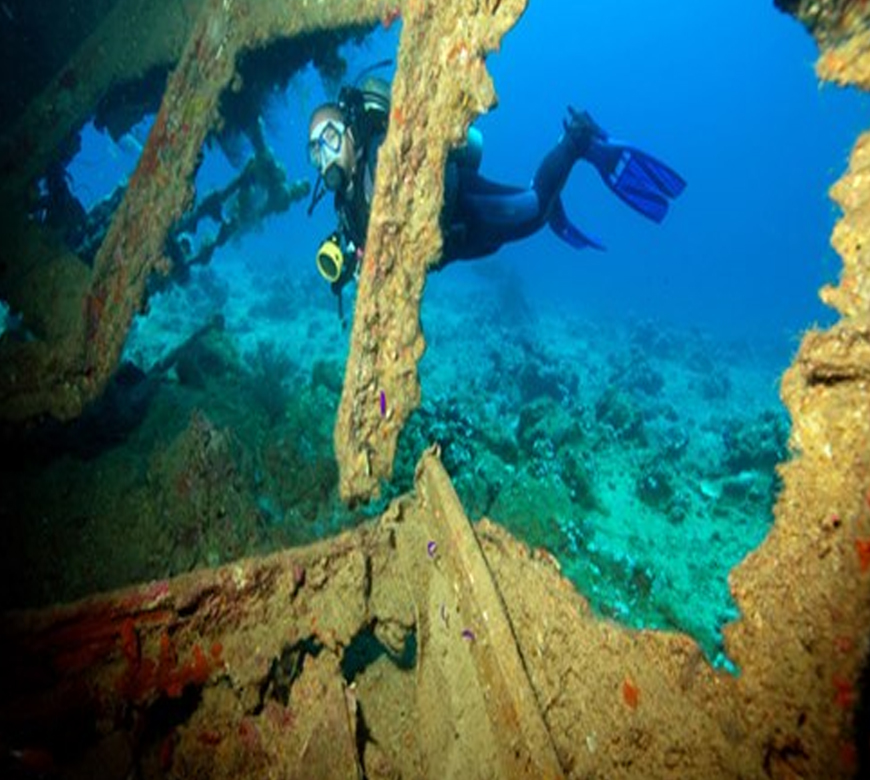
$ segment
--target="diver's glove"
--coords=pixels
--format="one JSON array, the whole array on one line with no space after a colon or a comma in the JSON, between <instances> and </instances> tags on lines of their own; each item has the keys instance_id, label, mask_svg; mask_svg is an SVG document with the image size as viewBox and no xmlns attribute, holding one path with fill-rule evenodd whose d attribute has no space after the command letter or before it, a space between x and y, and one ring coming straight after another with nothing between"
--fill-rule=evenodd
<instances>
[{"instance_id":1,"label":"diver's glove","mask_svg":"<svg viewBox=\"0 0 870 780\"><path fill-rule=\"evenodd\" d=\"M318 271L325 280L333 284L337 282L341 277L344 269L344 253L341 246L340 239L337 233L334 233L323 241L317 251L316 260Z\"/></svg>"},{"instance_id":2,"label":"diver's glove","mask_svg":"<svg viewBox=\"0 0 870 780\"><path fill-rule=\"evenodd\" d=\"M579 112L572 107L568 105L569 119L562 121L566 137L569 139L578 158L584 156L588 150L593 140L606 140L607 135L586 110Z\"/></svg>"}]
</instances>

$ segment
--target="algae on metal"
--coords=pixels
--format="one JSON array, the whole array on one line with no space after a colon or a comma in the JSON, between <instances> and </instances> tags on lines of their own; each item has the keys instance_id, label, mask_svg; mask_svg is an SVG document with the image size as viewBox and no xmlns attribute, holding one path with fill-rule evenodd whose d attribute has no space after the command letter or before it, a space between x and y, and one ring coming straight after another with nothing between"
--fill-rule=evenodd
<instances>
[{"instance_id":1,"label":"algae on metal","mask_svg":"<svg viewBox=\"0 0 870 780\"><path fill-rule=\"evenodd\" d=\"M169 265L162 252L167 232L193 200L192 183L204 139L217 121L219 95L231 84L239 54L278 38L292 38L306 33L378 22L396 5L385 0L314 2L303 0L292 5L276 0L203 0L165 91L161 106L122 202L95 259L89 280L81 264L68 250L48 258L30 254L33 238L20 204L26 201L23 190L39 172L60 140L50 130L44 139L41 130L57 124L59 133L79 126L97 101L96 89L105 89L119 75L101 55L100 42L106 40L111 30L101 28L85 45L76 65L83 76L72 80L60 76L18 124L5 151L3 165L9 176L0 194L13 235L21 235L12 277L29 274L30 280L16 280L17 296L27 314L28 289L46 286L53 277L76 275L77 284L65 293L71 305L42 313L58 323L34 341L15 345L3 356L8 368L0 377L0 398L4 417L23 420L49 414L61 419L74 418L102 392L116 366L133 317L144 305L149 276L167 272ZM130 61L119 56L122 72L137 75L137 68L173 56L172 38L155 54ZM130 40L127 24L119 15L139 7L119 4L113 12L115 44ZM184 35L189 27L180 19L179 33ZM103 65L110 73L95 77ZM48 339L52 333L66 334L63 338ZM177 6L180 15L193 6Z\"/></svg>"},{"instance_id":2,"label":"algae on metal","mask_svg":"<svg viewBox=\"0 0 870 780\"><path fill-rule=\"evenodd\" d=\"M853 38L863 30L868 29L868 21L866 5L862 0L774 0L774 4L781 10L792 15L804 24L808 31L813 34L821 48L826 49Z\"/></svg>"},{"instance_id":3,"label":"algae on metal","mask_svg":"<svg viewBox=\"0 0 870 780\"><path fill-rule=\"evenodd\" d=\"M464 777L557 778L564 775L519 649L510 618L477 537L466 516L448 476L438 460L437 449L424 453L416 472L416 501L398 502L385 518L385 526L395 534L398 570L414 602L418 657L416 691L421 746L426 757L427 777ZM442 713L437 719L423 715L432 712Z\"/></svg>"},{"instance_id":4,"label":"algae on metal","mask_svg":"<svg viewBox=\"0 0 870 780\"><path fill-rule=\"evenodd\" d=\"M442 243L439 221L444 189L444 171L447 153L466 138L468 124L495 102L493 86L484 64L485 54L498 49L501 37L513 26L526 7L526 0L488 0L471 4L408 2L402 6L403 24L388 133L379 153L377 180L357 296L349 357L335 434L335 447L340 469L340 494L345 501L379 496L380 481L391 478L398 436L408 418L421 402L417 367L425 345L420 326L420 306L427 269L439 260Z\"/></svg>"}]
</instances>

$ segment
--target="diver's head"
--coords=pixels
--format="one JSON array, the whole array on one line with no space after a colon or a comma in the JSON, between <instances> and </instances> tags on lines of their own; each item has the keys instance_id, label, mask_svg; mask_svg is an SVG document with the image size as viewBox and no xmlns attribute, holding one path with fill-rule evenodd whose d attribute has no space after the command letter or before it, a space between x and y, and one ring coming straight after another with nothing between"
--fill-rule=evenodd
<instances>
[{"instance_id":1,"label":"diver's head","mask_svg":"<svg viewBox=\"0 0 870 780\"><path fill-rule=\"evenodd\" d=\"M327 189L337 192L347 190L352 183L355 167L355 149L353 133L341 108L336 103L326 103L315 110L309 123L309 140L308 145L310 162L319 172Z\"/></svg>"}]
</instances>

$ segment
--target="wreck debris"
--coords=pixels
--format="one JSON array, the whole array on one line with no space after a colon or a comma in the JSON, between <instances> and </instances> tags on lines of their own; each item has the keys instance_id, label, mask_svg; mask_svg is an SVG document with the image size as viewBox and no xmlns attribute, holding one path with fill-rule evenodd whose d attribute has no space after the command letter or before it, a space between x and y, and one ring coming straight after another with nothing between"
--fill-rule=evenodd
<instances>
[{"instance_id":1,"label":"wreck debris","mask_svg":"<svg viewBox=\"0 0 870 780\"><path fill-rule=\"evenodd\" d=\"M100 776L176 777L261 778L267 766L292 778L315 766L325 776L468 778L592 776L657 778L763 776L851 777L857 766L859 688L855 675L864 652L866 587L844 523L822 532L829 554L817 554L818 534L811 526L790 541L781 531L735 573L735 591L746 616L729 630L725 641L741 668L740 676L712 671L696 644L684 636L629 630L599 619L554 567L486 519L471 529L436 453L429 452L418 463L415 493L395 501L377 523L309 547L198 572L48 610L7 615L0 629L0 729L6 743L41 750L70 777L85 776L94 765L117 768ZM870 508L861 494L860 522L870 524ZM439 540L437 559L424 553L429 538Z\"/></svg>"},{"instance_id":2,"label":"wreck debris","mask_svg":"<svg viewBox=\"0 0 870 780\"><path fill-rule=\"evenodd\" d=\"M79 776L126 777L134 765L146 776L165 776L170 767L177 776L229 777L242 770L255 777L266 766L285 767L292 777L299 767L333 769L345 777L357 776L356 721L332 642L348 643L363 621L362 601L350 597L339 620L351 620L346 624L323 619L313 628L321 596L314 588L306 588L301 570L323 564L333 579L360 593L353 553L344 577L336 567L339 557L328 558L322 545L301 556L284 556L226 567L216 579L213 573L148 584L107 598L94 598L55 612L49 619L20 616L4 623L1 655L6 670L17 668L20 678L2 673L0 719L4 744L37 744L66 772ZM292 702L264 698L274 659L282 657L282 649L309 640L318 651L305 655L292 682ZM73 750L41 729L45 726L82 737ZM27 700L28 712L15 708ZM130 739L116 739L126 732Z\"/></svg>"},{"instance_id":3,"label":"wreck debris","mask_svg":"<svg viewBox=\"0 0 870 780\"><path fill-rule=\"evenodd\" d=\"M0 726L6 739L27 739L63 761L63 769L74 774L101 756L105 764L121 734L129 731L134 747L121 763L151 777L171 768L177 777L257 776L264 766L281 767L293 777L303 768L312 776L359 776L364 760L369 776L491 777L495 766L499 777L562 777L562 772L525 671L507 615L475 535L435 454L429 453L418 466L418 499L401 499L377 526L302 550L158 582L53 610L12 615L0 632ZM354 658L355 637L367 637L395 656L376 675L395 674L411 685L412 708L404 699L393 701L390 732L383 729L383 703L365 680L369 662ZM437 603L443 597L476 631L443 631ZM82 743L61 757L55 731L69 728L70 718L81 722ZM432 530L445 540L437 569L419 554L420 542ZM142 732L160 737L135 745ZM161 714L170 706L177 713L167 722ZM377 764L386 774L372 774Z\"/></svg>"},{"instance_id":4,"label":"wreck debris","mask_svg":"<svg viewBox=\"0 0 870 780\"><path fill-rule=\"evenodd\" d=\"M491 731L525 706L524 744L551 741L560 772L574 776L643 777L848 777L867 767L867 723L857 713L870 624L866 553L870 529L870 393L867 370L868 277L865 138L834 193L846 212L835 237L845 265L841 281L823 294L843 315L836 328L808 333L781 390L793 418L792 461L780 468L784 483L771 536L732 574L732 588L743 616L725 630L728 654L741 666L739 678L711 670L696 645L684 637L627 630L598 619L553 567L486 520L475 528L479 551L450 494L448 480L431 454L420 464L417 498L395 503L375 528L363 528L311 548L153 584L43 612L6 615L0 629L0 723L5 760L40 756L42 766L69 768L70 776L128 777L134 769L143 777L262 777L266 766L294 777L311 766L353 777L365 765L367 777L470 776L454 763L479 743L482 757L504 748ZM351 460L359 442L378 431L377 388L386 388L401 417L414 401L416 349L423 343L414 317L397 342L369 343L355 332L362 354L349 366L346 423L340 437ZM384 246L368 278L367 327L391 326L389 304L404 306L399 290L421 294L423 273L438 247L435 198L424 220L399 210L402 223L373 220L373 238ZM75 415L77 375L59 369L55 355L28 352L10 373L39 367L39 408ZM356 637L371 634L382 653L351 676L342 666ZM264 39L281 26L265 24L273 4L212 3L211 13L243 8ZM90 280L72 263L51 267L49 291L82 290ZM464 706L485 716L469 720L456 754L436 752L449 737L450 715ZM139 271L155 258L133 254L144 265L102 265L104 287L126 295L120 275ZM432 251L414 264L415 278L392 279L408 262L386 237L400 233L401 250L420 245ZM270 696L271 670L285 656L302 666L285 674L287 696ZM864 83L867 55L830 63L840 77ZM107 310L92 333L110 347L124 326ZM394 125L432 118L399 93ZM388 474L389 452L363 450L368 477ZM155 141L155 171L183 171L183 149L163 144L175 168L161 162ZM392 656L418 635L412 676ZM440 9L408 2L406 24L427 14L444 24ZM360 496L377 488L351 471L345 493ZM446 57L478 65L465 44L448 44ZM419 166L421 152L399 143L390 153ZM389 381L399 344L411 353L400 363L406 379ZM519 676L522 690L504 691L502 669ZM410 192L393 176L378 182L385 203L391 186ZM28 234L27 243L54 252L48 237ZM335 3L337 22L351 17L350 4ZM46 320L45 331L60 343L61 327ZM436 536L439 554L432 560L422 552ZM496 757L507 765L528 755L523 744L518 755ZM128 213L129 226L147 228L142 216ZM438 647L458 663L439 663ZM69 402L55 391L69 382ZM72 89L78 83L70 74L61 81ZM423 51L438 52L425 36ZM207 51L225 56L219 42ZM461 138L462 126L443 138ZM400 77L397 94L411 86Z\"/></svg>"},{"instance_id":5,"label":"wreck debris","mask_svg":"<svg viewBox=\"0 0 870 780\"><path fill-rule=\"evenodd\" d=\"M408 2L403 5L398 71L393 84L389 128L379 153L378 172L366 244L366 259L360 275L350 351L335 432L335 449L340 468L340 494L345 501L366 500L379 495L381 481L391 477L398 437L405 423L421 401L417 365L425 349L419 314L427 268L438 261L442 245L439 223L444 186L444 169L448 151L466 138L469 123L492 105L496 97L483 59L494 50L525 9L526 0L507 0L503 2L466 4L461 12L453 4ZM390 415L378 414L380 392L390 399Z\"/></svg>"},{"instance_id":6,"label":"wreck debris","mask_svg":"<svg viewBox=\"0 0 870 780\"><path fill-rule=\"evenodd\" d=\"M562 770L525 669L507 613L477 539L435 450L423 455L417 470L417 506L405 506L395 532L399 562L418 617L417 710L428 777L463 777L561 778ZM440 541L438 563L435 567L416 552L424 547L430 534ZM466 627L459 633L443 630L441 616L445 612L457 615ZM440 718L425 717L424 713L441 712Z\"/></svg>"},{"instance_id":7,"label":"wreck debris","mask_svg":"<svg viewBox=\"0 0 870 780\"><path fill-rule=\"evenodd\" d=\"M821 47L825 48L854 36L867 29L868 25L864 3L853 0L774 0L775 5L781 10L794 16L812 33Z\"/></svg>"},{"instance_id":8,"label":"wreck debris","mask_svg":"<svg viewBox=\"0 0 870 780\"><path fill-rule=\"evenodd\" d=\"M30 278L17 279L17 268L5 269L4 291L17 310L52 320L36 341L9 347L3 361L11 367L0 378L0 410L10 419L27 419L48 413L60 419L73 419L102 392L117 364L132 318L144 304L147 281L152 274L166 274L171 265L164 253L166 235L192 201L192 180L205 136L216 124L220 97L233 79L239 54L279 38L292 38L306 33L376 24L388 10L385 0L297 4L289 14L285 2L244 0L203 0L171 5L183 18L173 27L173 18L159 17L174 33L159 45L160 57L149 50L133 62L147 64L179 58L134 174L95 259L92 273L67 249L55 247L39 253L36 271L21 261ZM5 172L0 189L0 205L14 226L4 241L15 255L31 254L35 245L49 242L22 212L26 189L43 169L63 138L82 123L119 72L138 71L118 48L137 36L118 34L144 15L151 5L131 0L119 3L104 24L75 56L82 78L60 77L22 118L5 141L0 167ZM49 294L40 310L29 293L54 287L63 276L63 306L55 306ZM111 30L117 36L109 50L119 56L108 65L101 48ZM187 36L183 47L177 45L175 35ZM89 76L103 68L99 78ZM56 128L46 135L38 130ZM118 15L130 10L129 19Z\"/></svg>"}]
</instances>

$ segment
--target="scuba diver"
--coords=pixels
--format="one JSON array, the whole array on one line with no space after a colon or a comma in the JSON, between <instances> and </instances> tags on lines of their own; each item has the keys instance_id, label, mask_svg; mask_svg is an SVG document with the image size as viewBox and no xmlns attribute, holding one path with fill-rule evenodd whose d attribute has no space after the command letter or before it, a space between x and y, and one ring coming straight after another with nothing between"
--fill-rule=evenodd
<instances>
[{"instance_id":1,"label":"scuba diver","mask_svg":"<svg viewBox=\"0 0 870 780\"><path fill-rule=\"evenodd\" d=\"M444 241L442 257L435 267L437 271L455 260L481 258L495 253L503 244L525 238L547 225L572 247L604 249L601 243L569 222L559 195L575 163L582 158L594 166L607 186L628 205L652 221L661 222L667 214L669 202L682 192L687 183L667 165L637 148L610 138L587 112L579 112L569 107L562 137L542 161L528 189L492 182L478 173L482 150L482 135L472 126L465 146L450 153L445 174L445 193L440 224ZM332 191L339 223L336 231L321 244L317 254L317 268L338 298L339 315L343 322L342 289L358 275L363 255L372 198L378 148L385 137L389 115L390 87L383 79L370 76L360 83L342 88L337 102L326 103L314 110L309 124L308 159L319 175L308 211L309 216L326 191Z\"/></svg>"}]
</instances>

